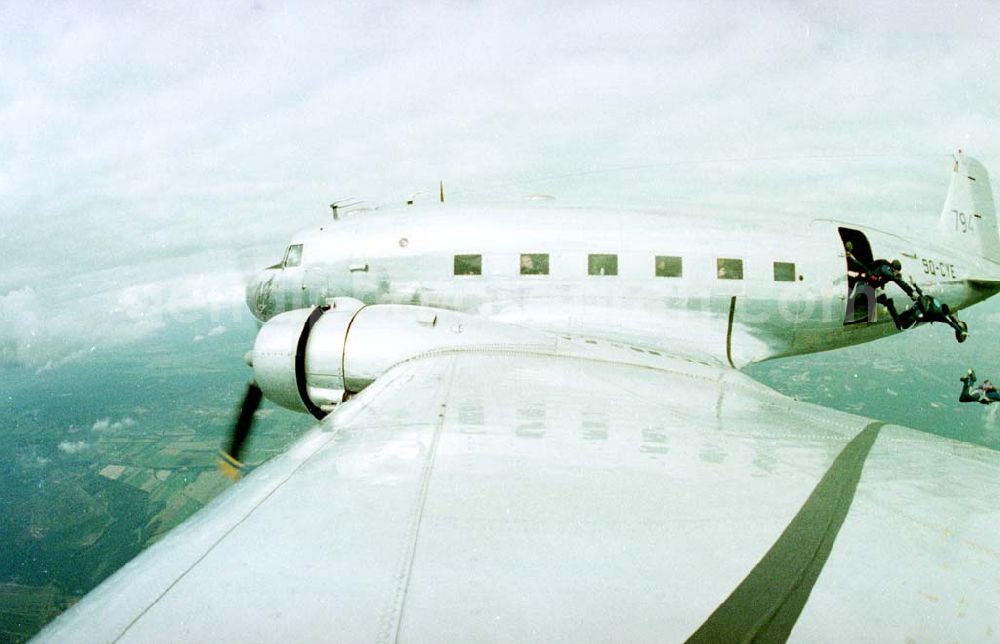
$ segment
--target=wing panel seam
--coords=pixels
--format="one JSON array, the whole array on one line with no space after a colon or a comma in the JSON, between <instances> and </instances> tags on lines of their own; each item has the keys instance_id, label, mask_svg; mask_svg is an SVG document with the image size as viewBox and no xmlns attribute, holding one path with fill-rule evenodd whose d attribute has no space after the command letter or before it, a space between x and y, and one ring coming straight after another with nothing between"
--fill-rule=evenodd
<instances>
[{"instance_id":1,"label":"wing panel seam","mask_svg":"<svg viewBox=\"0 0 1000 644\"><path fill-rule=\"evenodd\" d=\"M454 373L456 366L453 359L451 370L446 378L447 389L439 408L438 418L432 437L426 462L421 477L421 482L410 518L410 525L408 529L409 538L404 541L404 547L397 565L395 594L391 603L386 609L382 619L382 624L376 640L381 643L398 642L401 634L405 606L419 543L420 531L441 435L447 410L447 402L450 398Z\"/></svg>"}]
</instances>

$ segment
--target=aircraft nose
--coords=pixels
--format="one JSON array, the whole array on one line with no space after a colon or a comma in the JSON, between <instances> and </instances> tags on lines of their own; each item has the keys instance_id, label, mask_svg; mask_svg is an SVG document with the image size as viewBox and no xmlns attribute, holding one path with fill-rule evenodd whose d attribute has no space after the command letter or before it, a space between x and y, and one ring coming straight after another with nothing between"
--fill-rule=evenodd
<instances>
[{"instance_id":1,"label":"aircraft nose","mask_svg":"<svg viewBox=\"0 0 1000 644\"><path fill-rule=\"evenodd\" d=\"M247 307L256 318L264 322L274 314L274 303L271 291L275 272L272 268L268 268L261 272L248 282L245 294Z\"/></svg>"}]
</instances>

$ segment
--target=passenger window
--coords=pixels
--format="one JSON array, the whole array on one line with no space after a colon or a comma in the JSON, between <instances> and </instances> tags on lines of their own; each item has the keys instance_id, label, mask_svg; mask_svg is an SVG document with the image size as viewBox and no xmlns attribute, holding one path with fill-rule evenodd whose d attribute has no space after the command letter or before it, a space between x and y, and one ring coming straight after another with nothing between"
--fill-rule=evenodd
<instances>
[{"instance_id":1,"label":"passenger window","mask_svg":"<svg viewBox=\"0 0 1000 644\"><path fill-rule=\"evenodd\" d=\"M284 267L298 267L301 263L303 244L295 244L288 247L283 264Z\"/></svg>"},{"instance_id":2,"label":"passenger window","mask_svg":"<svg viewBox=\"0 0 1000 644\"><path fill-rule=\"evenodd\" d=\"M783 281L794 282L796 278L796 273L795 264L790 262L776 262L773 263L774 281Z\"/></svg>"},{"instance_id":3,"label":"passenger window","mask_svg":"<svg viewBox=\"0 0 1000 644\"><path fill-rule=\"evenodd\" d=\"M682 258L674 256L655 256L655 276L660 277L682 277Z\"/></svg>"},{"instance_id":4,"label":"passenger window","mask_svg":"<svg viewBox=\"0 0 1000 644\"><path fill-rule=\"evenodd\" d=\"M614 276L618 274L617 255L611 254L590 254L588 257L588 275Z\"/></svg>"},{"instance_id":5,"label":"passenger window","mask_svg":"<svg viewBox=\"0 0 1000 644\"><path fill-rule=\"evenodd\" d=\"M717 279L743 280L743 260L732 258L717 258Z\"/></svg>"},{"instance_id":6,"label":"passenger window","mask_svg":"<svg viewBox=\"0 0 1000 644\"><path fill-rule=\"evenodd\" d=\"M482 256L478 254L472 254L468 255L454 255L454 275L481 275L482 271Z\"/></svg>"},{"instance_id":7,"label":"passenger window","mask_svg":"<svg viewBox=\"0 0 1000 644\"><path fill-rule=\"evenodd\" d=\"M549 254L520 254L520 275L549 275Z\"/></svg>"}]
</instances>

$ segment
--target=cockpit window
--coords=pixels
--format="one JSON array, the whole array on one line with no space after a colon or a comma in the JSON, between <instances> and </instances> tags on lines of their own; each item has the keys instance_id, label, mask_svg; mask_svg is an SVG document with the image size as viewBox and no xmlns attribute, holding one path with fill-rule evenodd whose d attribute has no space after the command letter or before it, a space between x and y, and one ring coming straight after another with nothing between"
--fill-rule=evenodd
<instances>
[{"instance_id":1,"label":"cockpit window","mask_svg":"<svg viewBox=\"0 0 1000 644\"><path fill-rule=\"evenodd\" d=\"M302 244L295 244L288 247L283 263L283 267L295 267L300 265L302 257L302 251L303 247Z\"/></svg>"}]
</instances>

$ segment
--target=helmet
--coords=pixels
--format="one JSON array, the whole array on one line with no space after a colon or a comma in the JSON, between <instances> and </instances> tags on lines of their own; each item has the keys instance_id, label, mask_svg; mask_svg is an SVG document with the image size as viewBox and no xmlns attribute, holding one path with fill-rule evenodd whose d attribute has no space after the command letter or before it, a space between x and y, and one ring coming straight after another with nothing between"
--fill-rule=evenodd
<instances>
[{"instance_id":1,"label":"helmet","mask_svg":"<svg viewBox=\"0 0 1000 644\"><path fill-rule=\"evenodd\" d=\"M950 313L950 309L948 305L946 304L942 304L941 306L941 310L944 315L949 315Z\"/></svg>"},{"instance_id":2,"label":"helmet","mask_svg":"<svg viewBox=\"0 0 1000 644\"><path fill-rule=\"evenodd\" d=\"M891 268L895 271L900 271L901 269L901 262L897 259L893 259L890 264Z\"/></svg>"}]
</instances>

